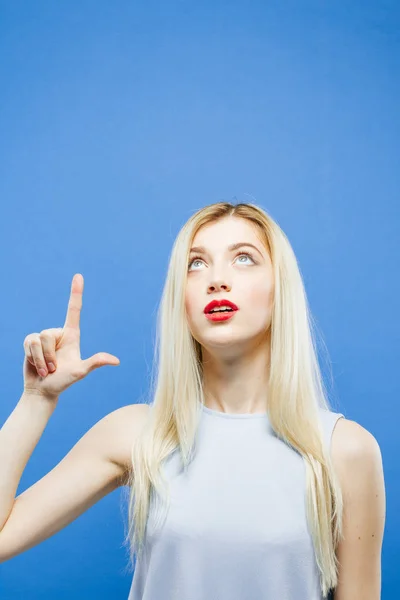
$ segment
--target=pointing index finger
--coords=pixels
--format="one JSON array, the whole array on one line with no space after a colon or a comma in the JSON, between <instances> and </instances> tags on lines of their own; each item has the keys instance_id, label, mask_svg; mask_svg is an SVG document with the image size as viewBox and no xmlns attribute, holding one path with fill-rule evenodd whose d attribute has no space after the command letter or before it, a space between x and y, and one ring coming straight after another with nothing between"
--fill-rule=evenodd
<instances>
[{"instance_id":1,"label":"pointing index finger","mask_svg":"<svg viewBox=\"0 0 400 600\"><path fill-rule=\"evenodd\" d=\"M67 327L75 329L79 329L80 323L80 316L82 305L82 298L84 283L83 275L79 274L75 274L72 280L70 297L68 305L67 313L64 327Z\"/></svg>"}]
</instances>

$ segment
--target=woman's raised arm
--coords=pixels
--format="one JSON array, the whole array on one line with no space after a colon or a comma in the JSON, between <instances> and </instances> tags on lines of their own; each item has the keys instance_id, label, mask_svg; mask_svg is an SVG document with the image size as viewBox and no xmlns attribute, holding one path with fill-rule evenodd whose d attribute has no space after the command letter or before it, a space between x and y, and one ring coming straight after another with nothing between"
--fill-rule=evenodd
<instances>
[{"instance_id":1,"label":"woman's raised arm","mask_svg":"<svg viewBox=\"0 0 400 600\"><path fill-rule=\"evenodd\" d=\"M121 407L105 416L89 429L62 460L47 474L21 494L14 500L10 514L0 533L0 562L4 562L42 542L65 527L103 497L118 487L126 484L130 466L130 454L131 446L145 419L149 406L145 404L134 404ZM23 395L10 419L14 419L10 424L17 435L19 424L21 436L24 430L22 426L34 413L44 409L37 404L44 399ZM2 465L2 473L7 466Z\"/></svg>"},{"instance_id":2,"label":"woman's raised arm","mask_svg":"<svg viewBox=\"0 0 400 600\"><path fill-rule=\"evenodd\" d=\"M147 404L127 405L112 412L98 422L82 437L65 457L45 476L17 497L16 492L25 467L59 401L60 394L95 369L107 365L117 366L120 359L102 351L82 361L80 353L80 319L84 281L81 274L76 274L73 278L64 328L45 329L40 333L29 334L24 341L25 356L24 365L24 391L18 403L0 430L0 561L4 561L39 543L64 527L106 494L124 483L129 468L130 452L135 435L148 409Z\"/></svg>"}]
</instances>

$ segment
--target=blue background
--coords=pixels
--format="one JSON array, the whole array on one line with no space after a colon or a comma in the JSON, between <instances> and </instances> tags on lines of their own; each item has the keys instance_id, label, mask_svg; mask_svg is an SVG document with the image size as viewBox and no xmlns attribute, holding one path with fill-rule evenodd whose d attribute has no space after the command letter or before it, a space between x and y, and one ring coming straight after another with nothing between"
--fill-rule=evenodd
<instances>
[{"instance_id":1,"label":"blue background","mask_svg":"<svg viewBox=\"0 0 400 600\"><path fill-rule=\"evenodd\" d=\"M219 200L255 202L268 211L287 233L298 258L311 306L332 359L334 407L372 432L380 444L384 463L387 499L387 515L382 560L382 599L397 599L399 584L399 389L399 154L400 10L396 1L340 0L330 3L319 1L136 1L22 2L0 1L0 88L1 303L0 424L4 423L22 394L23 340L28 333L63 326L72 276L78 272L84 274L85 284L81 322L83 359L102 350L120 357L120 367L102 367L65 392L23 474L19 494L53 468L85 432L107 413L126 404L143 401L149 381L156 311L164 281L171 247L178 230L196 209ZM0 595L3 600L22 598L58 599L127 598L132 576L123 572L126 562L120 488L106 497L68 527L40 545L0 565Z\"/></svg>"}]
</instances>

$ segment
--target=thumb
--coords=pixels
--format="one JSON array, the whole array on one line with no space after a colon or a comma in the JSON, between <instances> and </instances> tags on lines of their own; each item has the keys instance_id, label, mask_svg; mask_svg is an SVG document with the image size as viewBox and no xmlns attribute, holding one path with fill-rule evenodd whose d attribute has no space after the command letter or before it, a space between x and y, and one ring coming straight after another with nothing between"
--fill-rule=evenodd
<instances>
[{"instance_id":1,"label":"thumb","mask_svg":"<svg viewBox=\"0 0 400 600\"><path fill-rule=\"evenodd\" d=\"M104 352L100 352L82 361L86 374L94 370L103 366L117 366L120 364L120 360L115 356Z\"/></svg>"}]
</instances>

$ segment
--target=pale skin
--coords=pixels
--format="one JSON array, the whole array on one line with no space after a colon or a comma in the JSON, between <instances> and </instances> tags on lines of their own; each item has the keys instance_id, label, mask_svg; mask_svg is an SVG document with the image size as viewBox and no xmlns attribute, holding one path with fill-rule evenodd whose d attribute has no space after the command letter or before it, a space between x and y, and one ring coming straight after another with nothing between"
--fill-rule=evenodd
<instances>
[{"instance_id":1,"label":"pale skin","mask_svg":"<svg viewBox=\"0 0 400 600\"><path fill-rule=\"evenodd\" d=\"M230 413L257 413L266 411L265 389L267 385L269 368L269 348L266 342L272 314L273 288L272 264L267 251L250 224L243 219L230 217L202 227L196 234L192 243L192 248L202 247L207 251L190 253L185 303L188 321L192 336L202 345L205 405L213 409ZM204 315L204 307L213 299L229 299L240 308L229 321L217 322L208 321ZM229 246L241 242L246 242L256 247L242 246L233 250L228 250Z\"/></svg>"},{"instance_id":2,"label":"pale skin","mask_svg":"<svg viewBox=\"0 0 400 600\"><path fill-rule=\"evenodd\" d=\"M265 388L269 357L265 341L270 322L273 293L272 266L267 251L248 222L237 218L229 217L198 230L191 246L203 246L205 251L197 261L189 267L186 294L186 308L190 329L203 348L206 405L213 409L231 413L265 412ZM130 447L150 407L144 404L124 406L110 413L91 428L55 468L14 500L10 513L0 533L0 563L36 545L66 526L96 502L119 486L126 484L130 466ZM344 494L344 539L336 550L340 562L339 583L335 593L335 600L379 600L381 585L381 552L385 519L385 490L381 452L375 437L356 422L339 418L332 436L331 454ZM39 368L52 360L57 362L57 371L40 380L28 381L29 393L25 393L0 431L0 461L6 459L17 476L11 479L16 490L25 465L58 401L58 394L52 390L51 380L61 368L60 356L55 349L57 336L55 331L44 335L33 351L36 374ZM84 279L79 276L73 282L64 330L68 329L77 349ZM221 323L210 322L203 315L204 306L214 298L228 298L240 308L232 319ZM33 418L36 428L36 437L14 464L1 450L11 444L15 431L27 434L31 431ZM91 369L107 364L117 364L118 358L103 353L92 358ZM76 381L84 376L80 356L74 359ZM240 242L253 243L256 249L243 246L229 251L229 246ZM3 487L0 479L0 530L2 523ZM250 251L255 262L242 255Z\"/></svg>"},{"instance_id":3,"label":"pale skin","mask_svg":"<svg viewBox=\"0 0 400 600\"><path fill-rule=\"evenodd\" d=\"M0 562L4 562L29 549L61 530L103 497L127 482L130 466L130 448L149 408L146 404L127 405L112 411L89 429L62 460L48 473L32 486L15 498L15 494L24 469L50 417L57 406L61 392L96 368L107 365L119 365L119 359L107 353L100 353L82 362L80 356L80 320L83 290L83 277L78 273L73 279L64 328L46 330L38 334L30 334L24 341L25 356L24 367L24 392L15 408L0 430L0 463L2 467L0 474ZM48 368L50 361L56 365L56 370L41 378L38 373L41 368Z\"/></svg>"}]
</instances>

